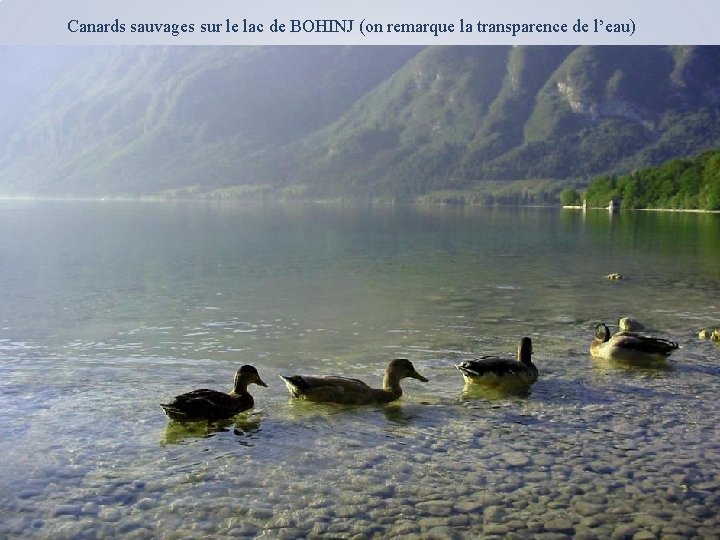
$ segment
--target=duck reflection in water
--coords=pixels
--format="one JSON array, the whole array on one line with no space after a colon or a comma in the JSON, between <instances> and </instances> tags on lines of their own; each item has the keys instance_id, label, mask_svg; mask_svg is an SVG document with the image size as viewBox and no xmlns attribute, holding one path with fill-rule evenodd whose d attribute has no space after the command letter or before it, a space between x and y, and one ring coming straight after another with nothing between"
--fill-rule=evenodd
<instances>
[{"instance_id":1,"label":"duck reflection in water","mask_svg":"<svg viewBox=\"0 0 720 540\"><path fill-rule=\"evenodd\" d=\"M245 446L249 446L255 434L260 432L261 419L257 414L247 417L240 415L233 419L228 419L209 422L205 421L179 422L170 420L167 425L161 441L162 446L170 444L180 444L196 439L206 439L224 433L233 433L238 439L238 443Z\"/></svg>"},{"instance_id":2,"label":"duck reflection in water","mask_svg":"<svg viewBox=\"0 0 720 540\"><path fill-rule=\"evenodd\" d=\"M386 419L393 424L405 425L409 425L418 419L422 417L422 410L419 408L424 405L413 405L394 403L383 406L382 411Z\"/></svg>"}]
</instances>

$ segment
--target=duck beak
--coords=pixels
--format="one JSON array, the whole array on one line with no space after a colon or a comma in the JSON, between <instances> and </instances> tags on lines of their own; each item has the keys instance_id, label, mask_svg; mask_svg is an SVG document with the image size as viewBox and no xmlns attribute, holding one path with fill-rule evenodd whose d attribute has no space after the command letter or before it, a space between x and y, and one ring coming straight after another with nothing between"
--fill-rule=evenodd
<instances>
[{"instance_id":1,"label":"duck beak","mask_svg":"<svg viewBox=\"0 0 720 540\"><path fill-rule=\"evenodd\" d=\"M410 377L414 378L423 382L428 382L428 379L418 373L416 372L418 371L414 371L411 375L410 373Z\"/></svg>"},{"instance_id":2,"label":"duck beak","mask_svg":"<svg viewBox=\"0 0 720 540\"><path fill-rule=\"evenodd\" d=\"M265 382L261 380L259 376L258 376L255 382L256 382L257 385L264 387L268 387L268 386Z\"/></svg>"}]
</instances>

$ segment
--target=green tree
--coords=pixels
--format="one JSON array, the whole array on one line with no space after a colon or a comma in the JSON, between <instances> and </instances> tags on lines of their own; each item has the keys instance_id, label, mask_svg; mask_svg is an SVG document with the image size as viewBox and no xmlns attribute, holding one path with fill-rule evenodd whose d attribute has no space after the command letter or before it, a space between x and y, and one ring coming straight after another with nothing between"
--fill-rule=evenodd
<instances>
[{"instance_id":1,"label":"green tree","mask_svg":"<svg viewBox=\"0 0 720 540\"><path fill-rule=\"evenodd\" d=\"M638 179L633 175L621 178L618 182L618 189L620 196L622 199L622 208L634 209L642 207L642 195Z\"/></svg>"},{"instance_id":2,"label":"green tree","mask_svg":"<svg viewBox=\"0 0 720 540\"><path fill-rule=\"evenodd\" d=\"M590 206L599 207L607 206L610 200L618 195L616 188L617 186L617 179L613 176L602 176L595 179L590 185L586 193L586 199Z\"/></svg>"},{"instance_id":3,"label":"green tree","mask_svg":"<svg viewBox=\"0 0 720 540\"><path fill-rule=\"evenodd\" d=\"M720 210L720 148L703 154L691 160L681 159L673 159L656 168L642 169L618 178L607 176L599 177L592 181L586 193L586 198L591 206L606 206L612 197L622 197L622 208L666 208Z\"/></svg>"},{"instance_id":4,"label":"green tree","mask_svg":"<svg viewBox=\"0 0 720 540\"><path fill-rule=\"evenodd\" d=\"M582 199L580 195L575 188L566 188L561 192L560 197L561 204L567 206L577 205L581 203Z\"/></svg>"}]
</instances>

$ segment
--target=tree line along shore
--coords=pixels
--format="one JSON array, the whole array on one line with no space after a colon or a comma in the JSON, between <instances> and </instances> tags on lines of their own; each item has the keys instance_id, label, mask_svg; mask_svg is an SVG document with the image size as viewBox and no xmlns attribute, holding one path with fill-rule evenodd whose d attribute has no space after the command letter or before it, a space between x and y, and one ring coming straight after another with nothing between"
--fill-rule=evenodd
<instances>
[{"instance_id":1,"label":"tree line along shore","mask_svg":"<svg viewBox=\"0 0 720 540\"><path fill-rule=\"evenodd\" d=\"M673 159L658 167L640 169L621 176L607 175L598 177L591 182L586 191L581 194L576 188L567 188L560 193L561 203L566 206L581 205L584 200L588 207L607 207L613 201L618 201L622 209L654 209L716 211L720 210L720 149L714 149L703 153L692 159Z\"/></svg>"}]
</instances>

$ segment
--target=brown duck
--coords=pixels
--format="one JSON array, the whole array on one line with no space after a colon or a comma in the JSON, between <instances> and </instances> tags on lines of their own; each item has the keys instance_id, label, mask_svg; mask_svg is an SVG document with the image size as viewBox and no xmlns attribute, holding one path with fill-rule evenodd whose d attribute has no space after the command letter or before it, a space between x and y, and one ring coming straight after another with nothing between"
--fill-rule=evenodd
<instances>
[{"instance_id":1,"label":"brown duck","mask_svg":"<svg viewBox=\"0 0 720 540\"><path fill-rule=\"evenodd\" d=\"M293 397L315 402L323 402L353 405L380 404L391 402L401 398L402 392L400 381L407 376L427 383L427 379L418 373L410 361L406 359L393 359L388 365L386 369L382 388L373 388L361 380L337 376L309 376L305 375L281 376Z\"/></svg>"},{"instance_id":2,"label":"brown duck","mask_svg":"<svg viewBox=\"0 0 720 540\"><path fill-rule=\"evenodd\" d=\"M256 368L250 365L245 365L236 371L233 390L229 393L208 389L198 389L175 397L171 403L160 404L166 414L171 420L180 421L188 421L205 420L212 421L230 418L241 412L251 409L254 405L254 400L247 390L248 385L253 383L264 387L268 387L261 379Z\"/></svg>"},{"instance_id":3,"label":"brown duck","mask_svg":"<svg viewBox=\"0 0 720 540\"><path fill-rule=\"evenodd\" d=\"M667 339L643 335L633 332L621 331L611 336L609 328L603 322L595 327L595 337L590 346L590 353L592 357L608 360L616 360L634 363L640 363L650 361L665 360L674 350L678 349L678 343Z\"/></svg>"},{"instance_id":4,"label":"brown duck","mask_svg":"<svg viewBox=\"0 0 720 540\"><path fill-rule=\"evenodd\" d=\"M466 383L470 383L499 390L527 390L538 378L538 371L532 360L532 342L530 337L523 337L519 343L516 359L489 355L482 356L473 360L467 360L456 366L461 372Z\"/></svg>"}]
</instances>

